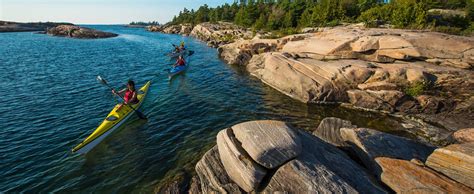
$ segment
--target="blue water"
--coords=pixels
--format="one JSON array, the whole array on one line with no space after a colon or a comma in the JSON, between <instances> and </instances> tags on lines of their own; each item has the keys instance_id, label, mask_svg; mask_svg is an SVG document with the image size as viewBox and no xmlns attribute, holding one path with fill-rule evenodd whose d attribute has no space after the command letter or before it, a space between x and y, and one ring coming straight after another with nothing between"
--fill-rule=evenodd
<instances>
[{"instance_id":1,"label":"blue water","mask_svg":"<svg viewBox=\"0 0 474 194\"><path fill-rule=\"evenodd\" d=\"M98 29L121 34L115 38L92 40L69 39L28 32L0 34L0 140L0 192L152 192L171 181L193 175L195 164L207 150L215 144L215 136L219 130L240 122L258 119L277 119L289 122L299 128L309 130L314 129L323 117L336 116L348 119L361 126L367 126L387 130L395 130L399 127L396 120L368 113L327 106L306 105L295 101L266 86L237 67L225 64L218 58L217 51L192 38L148 32L142 29L113 26L91 26ZM68 151L94 130L116 103L109 90L95 80L97 75L102 75L112 86L121 87L129 79L134 79L139 87L148 80L152 80L149 94L142 107L143 112L149 117L147 122L133 119L85 156L72 154ZM164 54L172 49L171 44L185 41L190 49L197 52L190 58L190 66L186 73L178 76L170 81L166 74L170 61Z\"/></svg>"}]
</instances>

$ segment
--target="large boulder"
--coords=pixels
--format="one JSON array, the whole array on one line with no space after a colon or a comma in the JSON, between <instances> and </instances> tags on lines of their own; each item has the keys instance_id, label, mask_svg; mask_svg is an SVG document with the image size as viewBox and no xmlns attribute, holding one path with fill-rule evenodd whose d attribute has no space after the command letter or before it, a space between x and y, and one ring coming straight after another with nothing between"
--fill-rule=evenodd
<instances>
[{"instance_id":1,"label":"large boulder","mask_svg":"<svg viewBox=\"0 0 474 194\"><path fill-rule=\"evenodd\" d=\"M313 135L314 135L331 144L337 146L341 147L343 146L347 146L347 145L342 138L340 133L340 129L343 128L356 128L356 126L354 125L349 121L333 117L327 117L322 120L319 125L317 129L313 131Z\"/></svg>"},{"instance_id":2,"label":"large boulder","mask_svg":"<svg viewBox=\"0 0 474 194\"><path fill-rule=\"evenodd\" d=\"M254 76L260 79L267 84L291 97L301 101L313 103L318 102L335 102L346 101L347 95L345 91L353 85L361 84L371 76L372 70L367 68L367 63L360 61L347 60L341 61L326 61L304 58L295 58L284 53L275 52L273 53L266 53L258 55L254 55L247 66L247 70Z\"/></svg>"},{"instance_id":3,"label":"large boulder","mask_svg":"<svg viewBox=\"0 0 474 194\"><path fill-rule=\"evenodd\" d=\"M117 34L108 32L104 32L88 28L72 25L60 25L55 27L47 29L47 34L54 36L68 37L73 38L89 39L104 38L114 37L118 36Z\"/></svg>"},{"instance_id":4,"label":"large boulder","mask_svg":"<svg viewBox=\"0 0 474 194\"><path fill-rule=\"evenodd\" d=\"M383 157L379 157L374 160L381 166L383 172L381 176L382 183L383 182L397 193L474 193L472 189L454 181L426 167L418 165L409 161Z\"/></svg>"},{"instance_id":5,"label":"large boulder","mask_svg":"<svg viewBox=\"0 0 474 194\"><path fill-rule=\"evenodd\" d=\"M428 158L426 165L433 169L446 175L451 178L472 188L474 188L474 143L470 143L458 144L453 144L446 147L436 149Z\"/></svg>"},{"instance_id":6,"label":"large boulder","mask_svg":"<svg viewBox=\"0 0 474 194\"><path fill-rule=\"evenodd\" d=\"M303 152L295 159L290 161L279 168L271 178L268 184L263 191L267 193L274 193L278 192L287 193L384 193L385 191L372 181L365 171L341 151L336 148L305 132L300 132L300 136L303 144Z\"/></svg>"},{"instance_id":7,"label":"large boulder","mask_svg":"<svg viewBox=\"0 0 474 194\"><path fill-rule=\"evenodd\" d=\"M219 155L224 167L224 168L231 179L244 190L248 193L257 189L267 172L267 170L255 162L241 146L241 143L236 139L232 129L228 128L223 130L218 133L217 138L217 146L219 151Z\"/></svg>"},{"instance_id":8,"label":"large boulder","mask_svg":"<svg viewBox=\"0 0 474 194\"><path fill-rule=\"evenodd\" d=\"M241 146L249 155L254 161L268 169L273 169L294 158L301 153L302 148L301 143L294 130L285 123L280 121L264 120L259 121L251 121L242 123L232 126L232 130L235 135L236 139L240 142Z\"/></svg>"},{"instance_id":9,"label":"large boulder","mask_svg":"<svg viewBox=\"0 0 474 194\"><path fill-rule=\"evenodd\" d=\"M220 159L217 146L215 146L208 151L196 165L195 169L198 176L200 185L198 188L204 193L240 193L240 189L238 185L233 182L228 175Z\"/></svg>"},{"instance_id":10,"label":"large boulder","mask_svg":"<svg viewBox=\"0 0 474 194\"><path fill-rule=\"evenodd\" d=\"M425 162L429 155L433 152L435 148L431 146L422 144L409 139L389 134L366 128L358 128L354 129L346 128L341 128L341 135L344 140L345 141L350 144L353 150L366 166L378 177L382 172L380 165L374 159L378 157L384 157L397 158L406 160L410 160L414 158Z\"/></svg>"}]
</instances>

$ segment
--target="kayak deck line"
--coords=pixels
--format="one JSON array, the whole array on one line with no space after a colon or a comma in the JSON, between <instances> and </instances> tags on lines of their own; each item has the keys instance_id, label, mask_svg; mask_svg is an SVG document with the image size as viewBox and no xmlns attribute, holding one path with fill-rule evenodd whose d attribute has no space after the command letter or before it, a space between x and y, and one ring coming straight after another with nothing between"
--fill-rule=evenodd
<instances>
[{"instance_id":1,"label":"kayak deck line","mask_svg":"<svg viewBox=\"0 0 474 194\"><path fill-rule=\"evenodd\" d=\"M127 106L123 106L117 111L120 104L117 104L98 127L94 131L91 135L90 135L83 141L72 149L72 153L80 153L84 154L91 150L110 134L118 128L134 114L134 112L131 108ZM137 91L137 96L139 103L131 105L134 109L138 109L142 104L148 92L151 82L149 81Z\"/></svg>"}]
</instances>

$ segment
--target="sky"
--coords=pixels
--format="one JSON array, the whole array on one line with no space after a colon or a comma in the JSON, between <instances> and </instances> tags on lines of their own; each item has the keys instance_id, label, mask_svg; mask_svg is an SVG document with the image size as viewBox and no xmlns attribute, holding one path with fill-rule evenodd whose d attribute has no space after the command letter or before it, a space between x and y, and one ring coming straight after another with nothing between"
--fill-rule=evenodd
<instances>
[{"instance_id":1,"label":"sky","mask_svg":"<svg viewBox=\"0 0 474 194\"><path fill-rule=\"evenodd\" d=\"M202 5L207 4L211 7L215 7L222 4L235 2L232 0L95 0L4 0L0 0L0 20L22 22L44 22L48 21L55 22L69 22L77 24L126 24L135 21L157 21L161 23L165 23L169 21L185 7L189 9L196 9Z\"/></svg>"}]
</instances>

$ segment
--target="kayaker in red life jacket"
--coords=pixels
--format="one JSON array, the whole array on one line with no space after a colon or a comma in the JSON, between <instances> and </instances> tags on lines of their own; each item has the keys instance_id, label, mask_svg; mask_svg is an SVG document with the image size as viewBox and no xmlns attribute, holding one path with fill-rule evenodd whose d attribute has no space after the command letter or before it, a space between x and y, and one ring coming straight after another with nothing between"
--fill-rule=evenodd
<instances>
[{"instance_id":1,"label":"kayaker in red life jacket","mask_svg":"<svg viewBox=\"0 0 474 194\"><path fill-rule=\"evenodd\" d=\"M134 104L138 103L137 95L134 81L130 80L127 83L127 88L125 88L117 92L114 90L112 90L112 93L118 95L123 95L124 102L121 104L120 105L117 110L121 110L119 109L125 104Z\"/></svg>"},{"instance_id":2,"label":"kayaker in red life jacket","mask_svg":"<svg viewBox=\"0 0 474 194\"><path fill-rule=\"evenodd\" d=\"M183 57L181 56L183 55L180 55L177 60L173 67L182 66L186 65L186 63Z\"/></svg>"}]
</instances>

